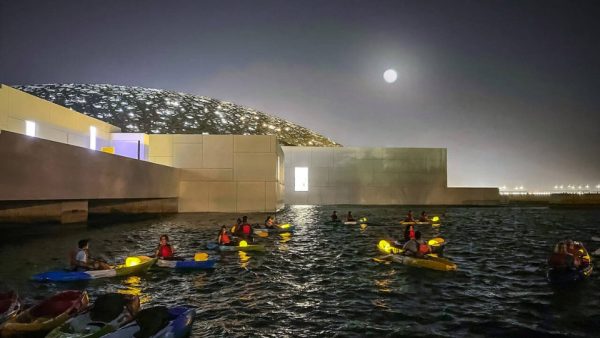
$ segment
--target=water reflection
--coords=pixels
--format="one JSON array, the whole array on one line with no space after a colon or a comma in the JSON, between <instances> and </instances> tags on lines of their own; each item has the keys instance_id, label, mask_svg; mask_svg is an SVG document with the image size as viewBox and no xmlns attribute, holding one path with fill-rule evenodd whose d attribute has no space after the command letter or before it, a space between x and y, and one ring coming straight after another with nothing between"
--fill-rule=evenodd
<instances>
[{"instance_id":1,"label":"water reflection","mask_svg":"<svg viewBox=\"0 0 600 338\"><path fill-rule=\"evenodd\" d=\"M117 290L118 293L136 296L138 296L141 304L143 304L151 301L151 296L142 292L142 281L141 277L137 276L129 276L123 280L123 286Z\"/></svg>"},{"instance_id":2,"label":"water reflection","mask_svg":"<svg viewBox=\"0 0 600 338\"><path fill-rule=\"evenodd\" d=\"M243 269L247 270L247 267L249 263L251 256L246 253L247 252L242 251L238 251L240 266Z\"/></svg>"}]
</instances>

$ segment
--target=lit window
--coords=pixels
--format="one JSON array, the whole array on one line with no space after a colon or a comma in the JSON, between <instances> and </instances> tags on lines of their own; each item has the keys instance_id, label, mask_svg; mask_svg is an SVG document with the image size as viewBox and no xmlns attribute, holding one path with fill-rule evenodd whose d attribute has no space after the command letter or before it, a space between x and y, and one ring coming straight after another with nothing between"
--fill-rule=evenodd
<instances>
[{"instance_id":1,"label":"lit window","mask_svg":"<svg viewBox=\"0 0 600 338\"><path fill-rule=\"evenodd\" d=\"M90 143L89 148L93 150L96 150L96 136L97 132L96 127L92 126L90 126Z\"/></svg>"},{"instance_id":2,"label":"lit window","mask_svg":"<svg viewBox=\"0 0 600 338\"><path fill-rule=\"evenodd\" d=\"M32 121L25 121L26 129L26 135L31 136L35 136L36 132L36 123Z\"/></svg>"},{"instance_id":3,"label":"lit window","mask_svg":"<svg viewBox=\"0 0 600 338\"><path fill-rule=\"evenodd\" d=\"M308 191L308 168L306 167L295 167L295 191Z\"/></svg>"}]
</instances>

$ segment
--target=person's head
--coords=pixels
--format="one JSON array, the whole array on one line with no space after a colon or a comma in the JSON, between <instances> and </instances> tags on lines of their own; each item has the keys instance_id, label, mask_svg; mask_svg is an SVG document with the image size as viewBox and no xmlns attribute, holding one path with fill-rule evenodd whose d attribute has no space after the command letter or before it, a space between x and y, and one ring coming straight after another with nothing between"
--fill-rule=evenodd
<instances>
[{"instance_id":1,"label":"person's head","mask_svg":"<svg viewBox=\"0 0 600 338\"><path fill-rule=\"evenodd\" d=\"M160 236L159 241L160 239L160 244L163 245L164 245L168 244L169 240L169 239L168 235L164 234Z\"/></svg>"},{"instance_id":2,"label":"person's head","mask_svg":"<svg viewBox=\"0 0 600 338\"><path fill-rule=\"evenodd\" d=\"M337 213L337 211L333 211L333 214L336 215Z\"/></svg>"},{"instance_id":3,"label":"person's head","mask_svg":"<svg viewBox=\"0 0 600 338\"><path fill-rule=\"evenodd\" d=\"M415 234L415 238L416 240L420 240L421 238L421 233L420 231L416 231Z\"/></svg>"},{"instance_id":4,"label":"person's head","mask_svg":"<svg viewBox=\"0 0 600 338\"><path fill-rule=\"evenodd\" d=\"M562 242L558 244L558 252L561 253L565 253L567 249L567 247L566 243Z\"/></svg>"},{"instance_id":5,"label":"person's head","mask_svg":"<svg viewBox=\"0 0 600 338\"><path fill-rule=\"evenodd\" d=\"M245 223L247 222L248 217L247 216L243 216L242 222Z\"/></svg>"},{"instance_id":6,"label":"person's head","mask_svg":"<svg viewBox=\"0 0 600 338\"><path fill-rule=\"evenodd\" d=\"M412 215L413 211L412 213L412 210L409 210L408 213L410 215Z\"/></svg>"},{"instance_id":7,"label":"person's head","mask_svg":"<svg viewBox=\"0 0 600 338\"><path fill-rule=\"evenodd\" d=\"M222 233L227 231L227 228L224 224L221 228L221 231Z\"/></svg>"},{"instance_id":8,"label":"person's head","mask_svg":"<svg viewBox=\"0 0 600 338\"><path fill-rule=\"evenodd\" d=\"M348 211L348 215L351 215L352 214L351 211Z\"/></svg>"},{"instance_id":9,"label":"person's head","mask_svg":"<svg viewBox=\"0 0 600 338\"><path fill-rule=\"evenodd\" d=\"M424 211L422 211L421 215L424 216L426 215L426 212Z\"/></svg>"},{"instance_id":10,"label":"person's head","mask_svg":"<svg viewBox=\"0 0 600 338\"><path fill-rule=\"evenodd\" d=\"M78 248L81 249L88 249L89 239L80 239L78 243Z\"/></svg>"},{"instance_id":11,"label":"person's head","mask_svg":"<svg viewBox=\"0 0 600 338\"><path fill-rule=\"evenodd\" d=\"M567 248L571 249L574 248L574 241L570 239L566 241L566 244Z\"/></svg>"}]
</instances>

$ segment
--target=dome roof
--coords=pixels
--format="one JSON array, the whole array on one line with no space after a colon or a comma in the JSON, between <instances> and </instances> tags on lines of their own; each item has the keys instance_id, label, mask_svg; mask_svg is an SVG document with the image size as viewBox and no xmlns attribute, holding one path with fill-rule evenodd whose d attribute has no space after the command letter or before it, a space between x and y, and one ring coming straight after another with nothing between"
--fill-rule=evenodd
<instances>
[{"instance_id":1,"label":"dome roof","mask_svg":"<svg viewBox=\"0 0 600 338\"><path fill-rule=\"evenodd\" d=\"M54 103L64 106L119 127L124 132L139 132L151 134L203 134L276 135L282 145L313 146L339 146L339 144L304 127L253 109L207 97L193 95L164 90L103 84L45 84L13 86L18 89Z\"/></svg>"}]
</instances>

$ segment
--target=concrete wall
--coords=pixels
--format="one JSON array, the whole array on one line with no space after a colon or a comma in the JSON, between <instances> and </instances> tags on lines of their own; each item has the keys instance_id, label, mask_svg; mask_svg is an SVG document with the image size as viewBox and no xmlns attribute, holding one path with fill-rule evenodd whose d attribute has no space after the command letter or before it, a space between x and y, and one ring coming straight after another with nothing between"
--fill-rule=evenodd
<instances>
[{"instance_id":1,"label":"concrete wall","mask_svg":"<svg viewBox=\"0 0 600 338\"><path fill-rule=\"evenodd\" d=\"M283 172L282 168L283 154L275 136L207 135L149 135L149 161L182 169L179 186L179 212L263 212L274 211L283 207ZM278 160L280 169L278 174Z\"/></svg>"},{"instance_id":2,"label":"concrete wall","mask_svg":"<svg viewBox=\"0 0 600 338\"><path fill-rule=\"evenodd\" d=\"M474 201L498 201L498 189L447 189L446 148L367 148L339 147L283 147L285 158L285 204L344 204L377 205L410 204L414 205L437 204L481 204ZM308 167L309 175L309 187L307 192L295 191L295 167Z\"/></svg>"},{"instance_id":3,"label":"concrete wall","mask_svg":"<svg viewBox=\"0 0 600 338\"><path fill-rule=\"evenodd\" d=\"M179 173L177 169L158 165L92 150L5 131L0 131L0 201L66 200L113 199L153 198L176 198L178 194Z\"/></svg>"},{"instance_id":4,"label":"concrete wall","mask_svg":"<svg viewBox=\"0 0 600 338\"><path fill-rule=\"evenodd\" d=\"M106 146L110 146L111 132L120 132L120 129L114 126L64 107L39 98L5 85L0 85L0 129L22 134L25 134L25 120L36 122L36 133L35 137L82 147L89 148L90 144L90 126L94 126L97 130L96 149Z\"/></svg>"}]
</instances>

